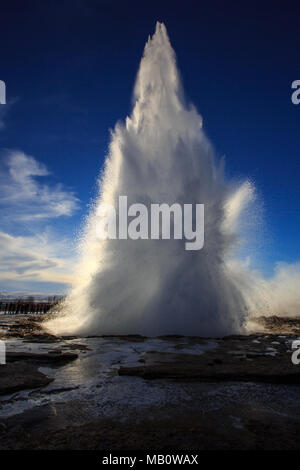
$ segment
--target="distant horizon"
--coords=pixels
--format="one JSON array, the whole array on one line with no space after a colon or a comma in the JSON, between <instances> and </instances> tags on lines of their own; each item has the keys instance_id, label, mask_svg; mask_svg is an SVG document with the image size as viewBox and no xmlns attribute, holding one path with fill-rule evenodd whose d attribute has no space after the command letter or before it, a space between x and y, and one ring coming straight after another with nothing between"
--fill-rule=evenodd
<instances>
[{"instance_id":1,"label":"distant horizon","mask_svg":"<svg viewBox=\"0 0 300 470\"><path fill-rule=\"evenodd\" d=\"M27 296L28 297L33 296L42 297L63 297L68 294L48 293L35 292L25 291L22 292L18 291L0 291L0 298L3 297L8 296L23 297Z\"/></svg>"}]
</instances>

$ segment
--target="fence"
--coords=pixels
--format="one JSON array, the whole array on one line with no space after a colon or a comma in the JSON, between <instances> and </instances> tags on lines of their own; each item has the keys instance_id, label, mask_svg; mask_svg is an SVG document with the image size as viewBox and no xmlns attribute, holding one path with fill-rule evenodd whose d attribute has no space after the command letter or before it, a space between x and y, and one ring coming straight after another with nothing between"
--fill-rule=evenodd
<instances>
[{"instance_id":1,"label":"fence","mask_svg":"<svg viewBox=\"0 0 300 470\"><path fill-rule=\"evenodd\" d=\"M48 312L52 307L58 303L58 301L52 302L40 302L18 301L14 301L10 302L4 301L0 301L0 314L21 314L25 315L28 314L44 314Z\"/></svg>"}]
</instances>

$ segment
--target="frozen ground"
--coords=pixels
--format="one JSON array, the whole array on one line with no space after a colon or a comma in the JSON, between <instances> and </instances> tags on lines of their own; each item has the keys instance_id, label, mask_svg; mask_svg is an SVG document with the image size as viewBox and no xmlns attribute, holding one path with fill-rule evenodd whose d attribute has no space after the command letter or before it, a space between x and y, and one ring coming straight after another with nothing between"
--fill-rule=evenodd
<instances>
[{"instance_id":1,"label":"frozen ground","mask_svg":"<svg viewBox=\"0 0 300 470\"><path fill-rule=\"evenodd\" d=\"M26 343L21 340L10 340L6 343L8 352L20 352L43 353L51 351L71 350L79 353L78 359L60 367L54 366L40 366L39 370L55 380L40 390L26 390L0 397L0 411L2 419L40 405L63 403L67 401L84 401L84 418L100 416L117 416L124 420L129 409L138 409L151 406L159 407L167 404L176 404L190 398L182 386L148 382L136 377L121 377L116 373L121 365L132 366L138 366L145 353L151 351L171 353L167 360L172 360L172 355L178 353L198 355L217 347L217 342L204 340L201 344L187 344L183 339L171 341L153 338L146 339L141 342L111 338L78 338L62 341L58 344Z\"/></svg>"},{"instance_id":2,"label":"frozen ground","mask_svg":"<svg viewBox=\"0 0 300 470\"><path fill-rule=\"evenodd\" d=\"M119 448L130 445L128 441L122 444L121 427L125 425L129 438L142 448L149 436L148 426L154 426L150 433L155 449L163 445L162 438L170 445L200 446L218 448L239 448L258 447L268 427L270 431L274 445L283 428L289 433L283 437L284 448L297 445L297 438L292 438L300 427L300 409L299 378L297 366L291 366L291 341L298 338L294 331L268 334L264 331L247 337L218 338L164 337L159 338L123 337L59 338L43 336L43 332L29 324L23 329L24 318L1 318L2 338L5 338L9 360L19 361L18 355L25 352L32 354L24 360L33 361L40 372L53 379L47 386L25 389L0 396L0 427L3 448L49 448L58 447L89 448L104 445L103 434L113 429L114 433L109 439ZM77 357L64 363L51 362L49 356L67 352L77 353ZM189 441L176 434L179 429L188 429ZM268 377L269 365L275 367L273 376ZM290 367L292 375L287 380L286 371ZM170 426L176 435L169 437ZM84 441L87 435L92 436L90 440ZM244 377L244 371L253 375ZM159 431L156 426L162 420ZM85 427L85 431L75 437ZM228 368L233 375L228 375Z\"/></svg>"}]
</instances>

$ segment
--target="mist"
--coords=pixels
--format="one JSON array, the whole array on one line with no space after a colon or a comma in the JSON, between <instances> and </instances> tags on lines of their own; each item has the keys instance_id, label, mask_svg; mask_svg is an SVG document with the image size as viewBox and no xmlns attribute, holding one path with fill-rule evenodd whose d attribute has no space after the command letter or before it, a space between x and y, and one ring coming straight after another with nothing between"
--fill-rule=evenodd
<instances>
[{"instance_id":1,"label":"mist","mask_svg":"<svg viewBox=\"0 0 300 470\"><path fill-rule=\"evenodd\" d=\"M56 333L75 334L139 334L150 335L173 334L208 336L218 336L247 332L247 321L254 316L276 314L290 315L299 313L299 266L278 265L274 278L267 280L259 273L247 265L240 255L242 246L244 252L251 249L251 236L247 241L247 231L260 223L257 217L257 198L254 185L251 181L231 182L224 177L224 161L217 161L213 148L202 129L202 119L193 105L186 101L172 48L164 24L157 23L155 33L146 44L134 88L132 114L123 122L117 123L111 137L109 151L99 179L99 193L90 210L78 246L80 261L74 274L76 281L56 317L47 323L48 328ZM101 240L97 237L98 209L100 204L111 204L118 208L118 198L127 195L128 205L141 202L147 206L154 203L205 204L204 248L198 251L185 251L184 240L108 240Z\"/></svg>"}]
</instances>

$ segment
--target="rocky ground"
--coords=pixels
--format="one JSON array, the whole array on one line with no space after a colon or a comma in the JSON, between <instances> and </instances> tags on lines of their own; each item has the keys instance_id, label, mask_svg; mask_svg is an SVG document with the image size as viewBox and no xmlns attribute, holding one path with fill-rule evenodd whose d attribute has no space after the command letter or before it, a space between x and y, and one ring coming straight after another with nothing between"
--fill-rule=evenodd
<instances>
[{"instance_id":1,"label":"rocky ground","mask_svg":"<svg viewBox=\"0 0 300 470\"><path fill-rule=\"evenodd\" d=\"M223 338L209 338L170 336L148 338L136 335L124 336L82 338L53 336L45 331L40 318L2 315L0 319L0 338L5 340L7 349L7 365L0 365L0 449L127 449L166 450L175 449L190 450L213 449L298 449L300 445L300 367L291 363L292 341L300 338L300 319L262 317L255 320L256 333L243 336L230 336Z\"/></svg>"}]
</instances>

